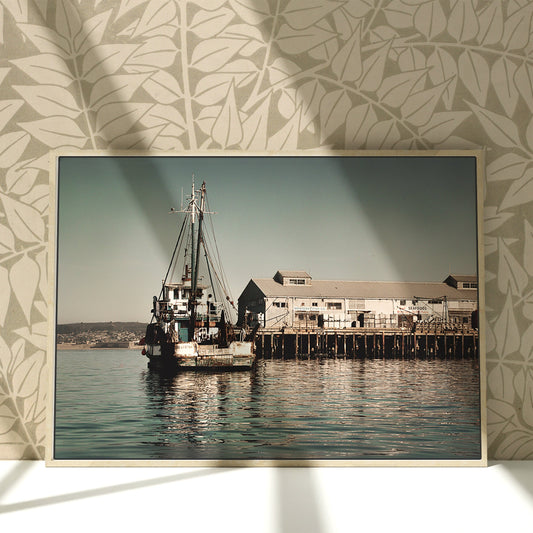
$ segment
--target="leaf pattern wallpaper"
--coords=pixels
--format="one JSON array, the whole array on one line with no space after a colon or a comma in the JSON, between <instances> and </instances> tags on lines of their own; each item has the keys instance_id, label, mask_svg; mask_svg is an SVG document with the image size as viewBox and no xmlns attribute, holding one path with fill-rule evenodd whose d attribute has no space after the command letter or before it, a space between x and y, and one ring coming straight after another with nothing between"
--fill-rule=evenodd
<instances>
[{"instance_id":1,"label":"leaf pattern wallpaper","mask_svg":"<svg viewBox=\"0 0 533 533\"><path fill-rule=\"evenodd\" d=\"M485 233L489 458L496 459L533 459L533 428L533 2L523 0L0 0L0 170L0 459L44 458L47 381L47 254L49 150L62 148L184 151L202 149L229 149L278 152L315 148L352 149L453 149L486 148Z\"/></svg>"}]
</instances>

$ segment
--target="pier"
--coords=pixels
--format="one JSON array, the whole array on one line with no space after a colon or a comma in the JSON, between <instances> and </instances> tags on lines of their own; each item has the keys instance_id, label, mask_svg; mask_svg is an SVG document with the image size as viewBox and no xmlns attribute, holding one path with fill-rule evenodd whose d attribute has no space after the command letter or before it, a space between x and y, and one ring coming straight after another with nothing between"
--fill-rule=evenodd
<instances>
[{"instance_id":1,"label":"pier","mask_svg":"<svg viewBox=\"0 0 533 533\"><path fill-rule=\"evenodd\" d=\"M326 329L296 329L292 328L276 329L262 329L257 332L255 340L257 356L265 358L308 358L319 357L409 359L477 359L479 355L478 331L468 328L451 330L449 329L428 327L409 330L398 328L380 329L366 328Z\"/></svg>"}]
</instances>

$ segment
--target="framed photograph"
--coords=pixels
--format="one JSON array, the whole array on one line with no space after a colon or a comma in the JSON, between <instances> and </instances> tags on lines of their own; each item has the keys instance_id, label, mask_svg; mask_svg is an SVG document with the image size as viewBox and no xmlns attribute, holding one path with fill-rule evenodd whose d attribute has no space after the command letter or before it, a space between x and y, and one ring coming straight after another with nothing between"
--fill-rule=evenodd
<instances>
[{"instance_id":1,"label":"framed photograph","mask_svg":"<svg viewBox=\"0 0 533 533\"><path fill-rule=\"evenodd\" d=\"M192 154L116 153L56 153L51 174L50 267L53 299L49 354L51 371L48 465L342 466L373 465L486 465L484 302L482 237L483 155L481 151L302 152L291 154L250 154L224 151Z\"/></svg>"}]
</instances>

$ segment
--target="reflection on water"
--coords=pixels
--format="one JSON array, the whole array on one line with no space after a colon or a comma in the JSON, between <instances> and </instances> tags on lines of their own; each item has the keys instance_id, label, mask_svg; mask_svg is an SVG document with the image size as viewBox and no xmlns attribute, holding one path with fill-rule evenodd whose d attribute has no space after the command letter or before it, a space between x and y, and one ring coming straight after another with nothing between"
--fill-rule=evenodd
<instances>
[{"instance_id":1,"label":"reflection on water","mask_svg":"<svg viewBox=\"0 0 533 533\"><path fill-rule=\"evenodd\" d=\"M186 371L170 376L146 369L145 362L131 352L109 351L102 354L59 353L56 406L56 458L189 459L366 459L380 458L440 459L480 457L479 371L469 361L327 360L261 360L252 371L202 373Z\"/></svg>"}]
</instances>

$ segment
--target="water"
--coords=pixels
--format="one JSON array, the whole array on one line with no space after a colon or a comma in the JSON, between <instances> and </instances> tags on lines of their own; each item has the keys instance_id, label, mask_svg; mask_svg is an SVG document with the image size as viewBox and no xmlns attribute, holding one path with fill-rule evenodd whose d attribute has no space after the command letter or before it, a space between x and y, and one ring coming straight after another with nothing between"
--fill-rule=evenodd
<instances>
[{"instance_id":1,"label":"water","mask_svg":"<svg viewBox=\"0 0 533 533\"><path fill-rule=\"evenodd\" d=\"M469 361L333 360L260 360L252 371L202 373L185 371L169 378L147 368L147 360L135 350L92 350L88 351L59 351L57 358L56 387L55 459L435 459L480 459L479 370Z\"/></svg>"}]
</instances>

